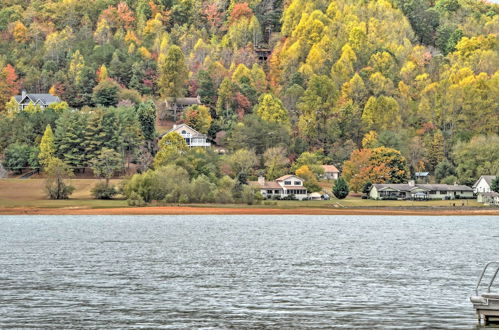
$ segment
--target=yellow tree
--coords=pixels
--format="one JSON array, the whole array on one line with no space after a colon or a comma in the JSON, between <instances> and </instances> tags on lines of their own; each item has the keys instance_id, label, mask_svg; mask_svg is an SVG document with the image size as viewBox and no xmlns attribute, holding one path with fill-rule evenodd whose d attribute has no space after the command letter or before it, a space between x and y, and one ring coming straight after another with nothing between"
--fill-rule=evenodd
<instances>
[{"instance_id":1,"label":"yellow tree","mask_svg":"<svg viewBox=\"0 0 499 330\"><path fill-rule=\"evenodd\" d=\"M289 118L287 110L284 107L281 100L271 94L263 94L260 98L257 106L256 107L256 112L259 117L266 121L271 122L279 123L285 125L289 125Z\"/></svg>"},{"instance_id":2,"label":"yellow tree","mask_svg":"<svg viewBox=\"0 0 499 330\"><path fill-rule=\"evenodd\" d=\"M385 130L399 127L401 123L400 109L396 100L391 97L381 96L377 97L371 96L367 102L364 111L362 115L362 119L367 126L372 129Z\"/></svg>"},{"instance_id":3,"label":"yellow tree","mask_svg":"<svg viewBox=\"0 0 499 330\"><path fill-rule=\"evenodd\" d=\"M155 169L166 165L173 160L174 160L187 151L189 147L188 146L184 138L179 134L175 132L170 132L163 137L159 142L159 150L154 159L154 163Z\"/></svg>"},{"instance_id":4,"label":"yellow tree","mask_svg":"<svg viewBox=\"0 0 499 330\"><path fill-rule=\"evenodd\" d=\"M184 55L180 47L174 45L171 46L166 55L160 55L159 62L159 72L160 74L158 84L160 89L160 93L163 98L174 97L174 98L183 96L185 86L188 76L188 70L185 61Z\"/></svg>"},{"instance_id":5,"label":"yellow tree","mask_svg":"<svg viewBox=\"0 0 499 330\"><path fill-rule=\"evenodd\" d=\"M51 159L55 157L56 148L55 146L53 130L50 125L47 125L43 136L40 143L40 151L38 155L39 163L43 168L47 167Z\"/></svg>"}]
</instances>

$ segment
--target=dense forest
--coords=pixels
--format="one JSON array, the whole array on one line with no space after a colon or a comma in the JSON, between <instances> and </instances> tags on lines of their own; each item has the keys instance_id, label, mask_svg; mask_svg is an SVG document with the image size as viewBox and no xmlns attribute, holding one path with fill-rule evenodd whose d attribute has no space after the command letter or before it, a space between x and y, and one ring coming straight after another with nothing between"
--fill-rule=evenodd
<instances>
[{"instance_id":1,"label":"dense forest","mask_svg":"<svg viewBox=\"0 0 499 330\"><path fill-rule=\"evenodd\" d=\"M186 169L191 179L202 174L213 182L228 175L241 181L264 172L270 180L292 170L310 179L308 172L319 173L318 164L333 164L340 168L354 190L360 191L366 182L404 182L416 171L429 171L437 182L472 184L481 174L499 175L499 6L485 1L473 0L245 0L127 0L2 0L0 7L0 150L6 156L24 154L27 162L40 151L40 143L49 126L53 129L55 154L74 168L85 167L106 148L120 152L125 163L134 162L145 168L174 163ZM199 163L200 153L186 152L181 160L172 156L153 162L158 134L154 127L156 118L169 119L161 110L164 99L200 95L203 105L188 109L180 119L210 137L233 162L214 161L210 150L198 171L190 171L188 167ZM22 88L32 93L48 93L59 96L64 102L41 111L34 106L21 113L12 99Z\"/></svg>"}]
</instances>

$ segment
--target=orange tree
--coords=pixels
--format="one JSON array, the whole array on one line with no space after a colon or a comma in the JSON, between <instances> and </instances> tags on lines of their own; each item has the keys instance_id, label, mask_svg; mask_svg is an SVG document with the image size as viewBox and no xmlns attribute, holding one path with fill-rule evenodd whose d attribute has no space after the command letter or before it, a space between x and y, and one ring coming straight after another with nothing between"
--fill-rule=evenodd
<instances>
[{"instance_id":1,"label":"orange tree","mask_svg":"<svg viewBox=\"0 0 499 330\"><path fill-rule=\"evenodd\" d=\"M362 191L362 189L367 182L378 183L400 183L405 182L408 178L409 171L406 159L402 156L400 152L390 148L380 147L373 149L363 149L354 151L349 160L344 163L343 175L348 182L351 189L357 192Z\"/></svg>"}]
</instances>

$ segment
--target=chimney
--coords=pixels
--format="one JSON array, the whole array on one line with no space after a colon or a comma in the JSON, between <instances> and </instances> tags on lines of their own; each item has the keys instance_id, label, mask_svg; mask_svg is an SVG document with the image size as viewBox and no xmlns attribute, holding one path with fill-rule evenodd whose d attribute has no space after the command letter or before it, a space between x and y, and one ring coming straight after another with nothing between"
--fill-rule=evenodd
<instances>
[{"instance_id":1,"label":"chimney","mask_svg":"<svg viewBox=\"0 0 499 330\"><path fill-rule=\"evenodd\" d=\"M409 180L408 184L410 185L408 186L413 186L411 187L415 186L415 181L413 180Z\"/></svg>"},{"instance_id":2,"label":"chimney","mask_svg":"<svg viewBox=\"0 0 499 330\"><path fill-rule=\"evenodd\" d=\"M260 176L259 175L258 180L259 185L264 186L265 184L265 178L264 176Z\"/></svg>"},{"instance_id":3,"label":"chimney","mask_svg":"<svg viewBox=\"0 0 499 330\"><path fill-rule=\"evenodd\" d=\"M21 99L24 99L26 97L27 93L25 89L23 89L22 92Z\"/></svg>"}]
</instances>

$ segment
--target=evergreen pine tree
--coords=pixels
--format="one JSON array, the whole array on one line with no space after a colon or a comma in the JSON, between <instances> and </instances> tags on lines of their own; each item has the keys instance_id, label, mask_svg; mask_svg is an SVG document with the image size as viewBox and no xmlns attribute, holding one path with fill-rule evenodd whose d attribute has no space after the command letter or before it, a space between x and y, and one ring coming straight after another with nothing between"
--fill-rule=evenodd
<instances>
[{"instance_id":1,"label":"evergreen pine tree","mask_svg":"<svg viewBox=\"0 0 499 330\"><path fill-rule=\"evenodd\" d=\"M57 157L64 160L69 166L77 169L82 168L86 165L85 148L84 144L85 138L85 130L87 126L87 117L86 113L68 111L63 113L57 122L57 128L55 132L55 143L57 151Z\"/></svg>"},{"instance_id":2,"label":"evergreen pine tree","mask_svg":"<svg viewBox=\"0 0 499 330\"><path fill-rule=\"evenodd\" d=\"M333 193L337 199L343 199L347 197L349 193L349 188L347 183L341 176L336 182L336 183L333 188Z\"/></svg>"}]
</instances>

